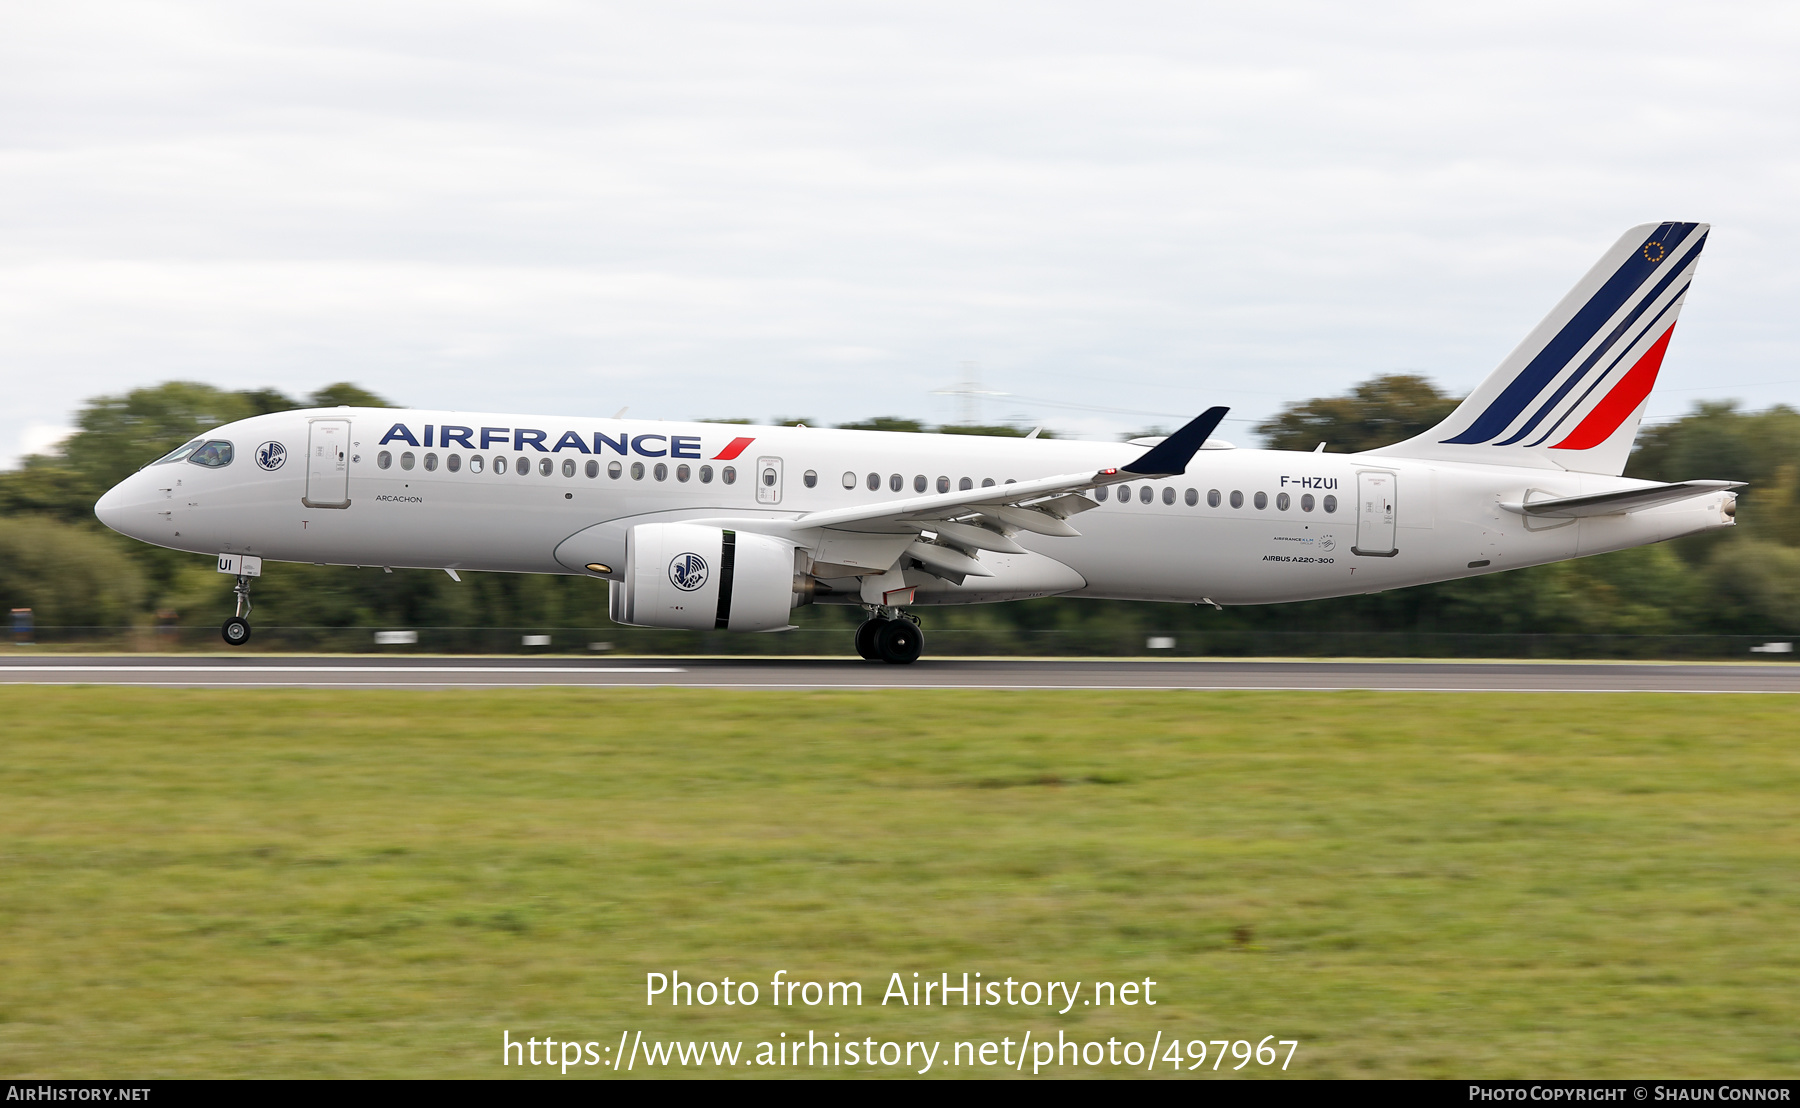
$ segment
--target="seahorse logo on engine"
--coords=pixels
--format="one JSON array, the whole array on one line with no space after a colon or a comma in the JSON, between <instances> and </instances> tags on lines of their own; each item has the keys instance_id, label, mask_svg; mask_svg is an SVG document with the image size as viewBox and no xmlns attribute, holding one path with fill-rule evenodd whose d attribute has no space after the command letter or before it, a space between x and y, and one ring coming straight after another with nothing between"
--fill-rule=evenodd
<instances>
[{"instance_id":1,"label":"seahorse logo on engine","mask_svg":"<svg viewBox=\"0 0 1800 1108\"><path fill-rule=\"evenodd\" d=\"M708 564L699 554L688 552L676 556L671 562L669 568L669 577L673 585L680 590L690 592L701 588L708 579Z\"/></svg>"}]
</instances>

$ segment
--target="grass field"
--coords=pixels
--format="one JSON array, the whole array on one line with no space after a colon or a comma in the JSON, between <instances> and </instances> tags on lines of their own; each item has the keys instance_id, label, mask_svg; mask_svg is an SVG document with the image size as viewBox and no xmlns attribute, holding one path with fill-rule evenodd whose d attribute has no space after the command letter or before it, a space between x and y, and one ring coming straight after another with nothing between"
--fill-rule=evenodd
<instances>
[{"instance_id":1,"label":"grass field","mask_svg":"<svg viewBox=\"0 0 1800 1108\"><path fill-rule=\"evenodd\" d=\"M1800 698L1477 694L942 692L776 694L711 691L268 692L0 688L0 1076L500 1076L500 1034L615 1043L624 1030L652 1039L828 1037L957 1041L1050 1036L1090 1039L1299 1039L1292 1076L1794 1076L1800 1073L1800 831ZM890 973L1158 983L1156 1008L907 1008L877 1003ZM688 977L761 982L759 1006L645 1007L645 973L678 969ZM862 1008L772 1009L767 983L777 969L793 978L863 982Z\"/></svg>"}]
</instances>

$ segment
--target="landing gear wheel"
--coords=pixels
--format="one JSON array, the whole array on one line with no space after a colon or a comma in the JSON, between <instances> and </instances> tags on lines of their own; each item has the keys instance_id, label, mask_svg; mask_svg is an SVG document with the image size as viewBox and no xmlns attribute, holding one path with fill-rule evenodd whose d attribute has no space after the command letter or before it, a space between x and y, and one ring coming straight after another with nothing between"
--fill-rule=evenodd
<instances>
[{"instance_id":1,"label":"landing gear wheel","mask_svg":"<svg viewBox=\"0 0 1800 1108\"><path fill-rule=\"evenodd\" d=\"M882 660L877 644L878 637L881 629L888 621L877 618L871 618L860 624L855 633L855 647L858 654L862 659L869 661Z\"/></svg>"},{"instance_id":2,"label":"landing gear wheel","mask_svg":"<svg viewBox=\"0 0 1800 1108\"><path fill-rule=\"evenodd\" d=\"M235 616L226 620L221 628L221 633L224 640L228 645L237 646L244 645L249 639L251 635L251 627L248 621L241 617Z\"/></svg>"},{"instance_id":3,"label":"landing gear wheel","mask_svg":"<svg viewBox=\"0 0 1800 1108\"><path fill-rule=\"evenodd\" d=\"M892 664L911 664L922 655L923 637L919 627L910 620L902 618L884 621L876 634L876 648L882 661Z\"/></svg>"}]
</instances>

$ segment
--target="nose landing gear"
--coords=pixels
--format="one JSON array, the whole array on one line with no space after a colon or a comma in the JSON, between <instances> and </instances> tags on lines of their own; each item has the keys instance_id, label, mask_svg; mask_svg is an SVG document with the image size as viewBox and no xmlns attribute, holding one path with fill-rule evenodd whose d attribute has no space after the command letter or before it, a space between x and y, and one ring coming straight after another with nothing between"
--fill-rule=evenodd
<instances>
[{"instance_id":1,"label":"nose landing gear","mask_svg":"<svg viewBox=\"0 0 1800 1108\"><path fill-rule=\"evenodd\" d=\"M225 621L221 627L221 636L227 644L233 646L241 646L248 642L251 635L251 626L247 618L252 609L250 597L250 576L239 574L236 579L234 594L236 598L236 614Z\"/></svg>"},{"instance_id":2,"label":"nose landing gear","mask_svg":"<svg viewBox=\"0 0 1800 1108\"><path fill-rule=\"evenodd\" d=\"M855 644L858 655L868 661L880 660L891 664L911 664L922 655L923 637L917 619L896 608L872 608L871 617L858 626L855 636Z\"/></svg>"}]
</instances>

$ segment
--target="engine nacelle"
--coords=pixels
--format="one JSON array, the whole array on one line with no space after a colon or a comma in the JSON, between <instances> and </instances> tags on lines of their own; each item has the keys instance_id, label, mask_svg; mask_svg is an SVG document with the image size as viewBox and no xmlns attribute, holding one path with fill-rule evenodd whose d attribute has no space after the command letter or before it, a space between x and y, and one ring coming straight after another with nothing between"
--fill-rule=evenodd
<instances>
[{"instance_id":1,"label":"engine nacelle","mask_svg":"<svg viewBox=\"0 0 1800 1108\"><path fill-rule=\"evenodd\" d=\"M786 629L791 609L811 602L814 580L807 574L808 558L795 544L768 536L685 522L635 525L627 533L623 580L609 582L609 615L615 622L637 626L753 632Z\"/></svg>"}]
</instances>

